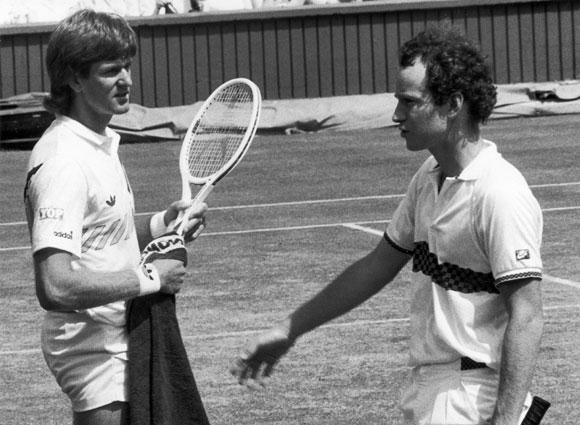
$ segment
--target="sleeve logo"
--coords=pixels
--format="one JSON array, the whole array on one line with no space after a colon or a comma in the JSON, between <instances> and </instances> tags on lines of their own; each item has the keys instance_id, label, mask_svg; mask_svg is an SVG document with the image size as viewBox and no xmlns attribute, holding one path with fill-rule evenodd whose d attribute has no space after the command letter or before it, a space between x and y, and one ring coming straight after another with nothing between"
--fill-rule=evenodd
<instances>
[{"instance_id":1,"label":"sleeve logo","mask_svg":"<svg viewBox=\"0 0 580 425\"><path fill-rule=\"evenodd\" d=\"M530 258L530 253L528 249L520 249L515 251L516 260L520 261L521 260L529 260Z\"/></svg>"},{"instance_id":2,"label":"sleeve logo","mask_svg":"<svg viewBox=\"0 0 580 425\"><path fill-rule=\"evenodd\" d=\"M62 220L64 216L64 210L60 208L39 208L39 216L40 220L44 220L48 219L55 220Z\"/></svg>"}]
</instances>

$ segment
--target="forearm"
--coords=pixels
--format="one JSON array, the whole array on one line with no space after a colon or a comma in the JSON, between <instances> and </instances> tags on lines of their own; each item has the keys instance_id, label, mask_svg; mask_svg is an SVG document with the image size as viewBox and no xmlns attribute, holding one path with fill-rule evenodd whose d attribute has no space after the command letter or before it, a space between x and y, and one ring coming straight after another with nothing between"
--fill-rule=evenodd
<instances>
[{"instance_id":1,"label":"forearm","mask_svg":"<svg viewBox=\"0 0 580 425\"><path fill-rule=\"evenodd\" d=\"M297 309L287 320L285 324L288 328L290 338L294 339L307 332L351 310L367 300L374 295L393 279L410 258L408 255L396 250L383 240L373 251L347 268L332 282L312 299Z\"/></svg>"},{"instance_id":2,"label":"forearm","mask_svg":"<svg viewBox=\"0 0 580 425\"><path fill-rule=\"evenodd\" d=\"M145 215L143 216L135 216L134 219L136 233L140 250L143 250L146 245L153 239L151 233L150 227L152 215Z\"/></svg>"},{"instance_id":3,"label":"forearm","mask_svg":"<svg viewBox=\"0 0 580 425\"><path fill-rule=\"evenodd\" d=\"M41 283L37 281L37 295L42 307L48 310L57 311L65 311L85 309L107 304L112 302L134 298L140 294L140 281L135 271L131 270L105 273L71 269L69 270L61 270L58 279L52 279L48 282Z\"/></svg>"},{"instance_id":4,"label":"forearm","mask_svg":"<svg viewBox=\"0 0 580 425\"><path fill-rule=\"evenodd\" d=\"M543 325L541 313L531 316L511 319L506 329L502 353L502 359L497 403L491 425L519 425L518 421L521 414L526 395L530 387L537 357L538 356Z\"/></svg>"}]
</instances>

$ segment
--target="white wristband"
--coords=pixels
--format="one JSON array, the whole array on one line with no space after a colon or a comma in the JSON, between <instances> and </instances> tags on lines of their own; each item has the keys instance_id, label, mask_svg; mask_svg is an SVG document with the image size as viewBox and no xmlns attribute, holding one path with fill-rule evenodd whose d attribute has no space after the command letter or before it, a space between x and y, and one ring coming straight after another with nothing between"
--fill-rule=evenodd
<instances>
[{"instance_id":1,"label":"white wristband","mask_svg":"<svg viewBox=\"0 0 580 425\"><path fill-rule=\"evenodd\" d=\"M165 211L161 211L153 215L150 220L150 232L153 239L155 239L161 236L166 233L168 229L164 221Z\"/></svg>"},{"instance_id":2,"label":"white wristband","mask_svg":"<svg viewBox=\"0 0 580 425\"><path fill-rule=\"evenodd\" d=\"M156 268L153 264L149 263L138 267L136 273L139 279L140 289L139 296L147 295L159 292L161 285L159 274Z\"/></svg>"}]
</instances>

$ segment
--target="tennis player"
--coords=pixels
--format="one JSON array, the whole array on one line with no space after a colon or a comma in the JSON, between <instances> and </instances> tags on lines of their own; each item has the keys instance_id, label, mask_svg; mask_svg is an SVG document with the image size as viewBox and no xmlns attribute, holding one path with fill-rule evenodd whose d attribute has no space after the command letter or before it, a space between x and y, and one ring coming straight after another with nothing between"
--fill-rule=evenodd
<instances>
[{"instance_id":1,"label":"tennis player","mask_svg":"<svg viewBox=\"0 0 580 425\"><path fill-rule=\"evenodd\" d=\"M117 152L120 136L107 126L113 115L127 113L132 83L130 65L136 51L135 34L126 21L117 15L82 10L62 21L50 38L46 60L51 86L45 106L57 117L35 146L30 156L25 191L25 203L32 244L37 296L41 306L47 310L42 329L42 352L59 385L72 401L74 425L118 425L127 423L127 332L125 326L125 301L139 296L159 292L176 294L184 284L185 268L180 260L158 259L146 268L139 266L141 247L169 230L167 225L191 203L178 201L154 216L135 217L133 194ZM202 203L188 218L187 239L192 240L203 230L206 205Z\"/></svg>"},{"instance_id":2,"label":"tennis player","mask_svg":"<svg viewBox=\"0 0 580 425\"><path fill-rule=\"evenodd\" d=\"M480 127L490 115L496 101L496 90L490 77L490 72L480 52L454 28L444 25L425 30L402 46L396 88L397 106L393 116L410 151L429 151L431 155L416 172L382 239L373 251L350 266L322 291L297 309L284 321L251 341L234 363L231 370L241 383L260 382L272 373L273 367L301 335L354 308L384 288L411 259L415 278L410 291L410 373L402 394L400 406L406 424L474 424L513 425L520 424L531 402L530 385L539 349L543 325L540 283L542 274L540 251L543 224L541 211L522 174L502 157L495 144L482 136Z\"/></svg>"}]
</instances>

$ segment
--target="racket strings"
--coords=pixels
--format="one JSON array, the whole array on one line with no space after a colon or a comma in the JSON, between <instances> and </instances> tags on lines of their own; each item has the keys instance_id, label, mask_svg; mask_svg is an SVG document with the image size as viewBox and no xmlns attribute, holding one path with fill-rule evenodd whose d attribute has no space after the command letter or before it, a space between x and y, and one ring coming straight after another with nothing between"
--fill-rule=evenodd
<instances>
[{"instance_id":1,"label":"racket strings","mask_svg":"<svg viewBox=\"0 0 580 425\"><path fill-rule=\"evenodd\" d=\"M238 151L245 138L249 123L252 117L253 103L253 93L246 86L231 86L219 94L208 107L191 135L188 150L188 165L191 176L195 178L204 178L220 170Z\"/></svg>"}]
</instances>

